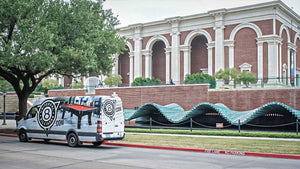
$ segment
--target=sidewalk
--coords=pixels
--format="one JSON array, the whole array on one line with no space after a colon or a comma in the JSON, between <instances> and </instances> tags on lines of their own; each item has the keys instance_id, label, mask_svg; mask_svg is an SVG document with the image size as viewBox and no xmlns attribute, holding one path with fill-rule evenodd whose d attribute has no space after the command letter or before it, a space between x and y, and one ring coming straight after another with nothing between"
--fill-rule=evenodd
<instances>
[{"instance_id":1,"label":"sidewalk","mask_svg":"<svg viewBox=\"0 0 300 169\"><path fill-rule=\"evenodd\" d=\"M6 125L1 125L3 124L3 120L1 118L0 123L0 129L16 129L16 121L11 119L6 120Z\"/></svg>"}]
</instances>

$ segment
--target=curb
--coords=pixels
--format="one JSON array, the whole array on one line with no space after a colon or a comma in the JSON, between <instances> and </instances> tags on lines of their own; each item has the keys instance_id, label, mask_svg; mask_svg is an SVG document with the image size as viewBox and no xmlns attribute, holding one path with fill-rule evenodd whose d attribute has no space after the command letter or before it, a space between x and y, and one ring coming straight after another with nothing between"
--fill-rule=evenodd
<instances>
[{"instance_id":1,"label":"curb","mask_svg":"<svg viewBox=\"0 0 300 169\"><path fill-rule=\"evenodd\" d=\"M174 150L179 151L198 152L205 153L218 154L235 155L242 156L246 156L265 157L276 158L295 159L300 159L300 155L281 154L269 153L250 152L238 151L225 150L209 149L203 149L189 148L171 147L161 146L143 145L135 144L119 143L106 142L102 143L105 145L120 146L127 147L144 148L155 149ZM14 134L10 134L0 133L0 136L13 137L18 138L18 136Z\"/></svg>"}]
</instances>

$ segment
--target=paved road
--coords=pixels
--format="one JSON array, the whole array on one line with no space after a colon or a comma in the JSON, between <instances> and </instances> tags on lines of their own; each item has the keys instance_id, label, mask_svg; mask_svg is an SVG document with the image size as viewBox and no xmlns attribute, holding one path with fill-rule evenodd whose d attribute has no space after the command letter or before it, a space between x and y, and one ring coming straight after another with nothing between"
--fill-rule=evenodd
<instances>
[{"instance_id":1,"label":"paved road","mask_svg":"<svg viewBox=\"0 0 300 169\"><path fill-rule=\"evenodd\" d=\"M239 168L248 169L258 169L269 168L276 169L289 168L287 169L299 168L300 160L270 158L252 157L201 153L152 149L148 149L124 147L120 147L104 145L96 148L89 145L84 145L83 147L73 148L68 147L64 142L51 142L47 144L42 141L37 140L29 143L20 143L17 138L6 137L0 136L0 164L1 168L25 168L36 169L43 168L47 169L62 168L76 168L108 168L112 169L117 168L162 168L166 169L170 168L174 169L179 168L189 168L222 169L235 169Z\"/></svg>"}]
</instances>

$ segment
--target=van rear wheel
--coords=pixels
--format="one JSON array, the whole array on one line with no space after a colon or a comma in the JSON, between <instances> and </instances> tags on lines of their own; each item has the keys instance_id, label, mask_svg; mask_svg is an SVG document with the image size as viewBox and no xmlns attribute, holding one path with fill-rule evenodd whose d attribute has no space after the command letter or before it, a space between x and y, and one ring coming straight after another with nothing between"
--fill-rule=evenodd
<instances>
[{"instance_id":1,"label":"van rear wheel","mask_svg":"<svg viewBox=\"0 0 300 169\"><path fill-rule=\"evenodd\" d=\"M25 130L20 130L18 135L19 137L19 141L22 142L28 142L28 139L27 134Z\"/></svg>"},{"instance_id":2,"label":"van rear wheel","mask_svg":"<svg viewBox=\"0 0 300 169\"><path fill-rule=\"evenodd\" d=\"M75 133L72 133L68 134L67 138L68 146L73 147L77 147L79 142L78 139L77 135Z\"/></svg>"}]
</instances>

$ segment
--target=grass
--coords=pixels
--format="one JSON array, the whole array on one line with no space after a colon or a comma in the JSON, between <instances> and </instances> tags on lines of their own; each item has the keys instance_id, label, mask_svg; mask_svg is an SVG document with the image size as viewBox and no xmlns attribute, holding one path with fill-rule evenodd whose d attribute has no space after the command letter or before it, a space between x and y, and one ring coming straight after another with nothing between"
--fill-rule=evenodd
<instances>
[{"instance_id":1,"label":"grass","mask_svg":"<svg viewBox=\"0 0 300 169\"><path fill-rule=\"evenodd\" d=\"M189 148L212 149L227 150L238 151L259 152L270 153L293 154L300 154L300 141L287 141L267 140L241 139L219 138L207 138L183 137L168 136L156 135L144 135L128 133L127 132L126 137L127 140L126 143L133 144L151 145L162 146L178 147Z\"/></svg>"},{"instance_id":2,"label":"grass","mask_svg":"<svg viewBox=\"0 0 300 169\"><path fill-rule=\"evenodd\" d=\"M157 133L174 134L178 134L197 135L206 135L225 136L234 136L253 137L262 137L281 138L296 138L300 139L300 135L296 135L296 133L280 132L270 132L250 131L241 131L240 133L236 130L194 130L191 132L190 130L170 129L152 129L152 130L140 128L126 128L125 131L128 132L147 133Z\"/></svg>"}]
</instances>

